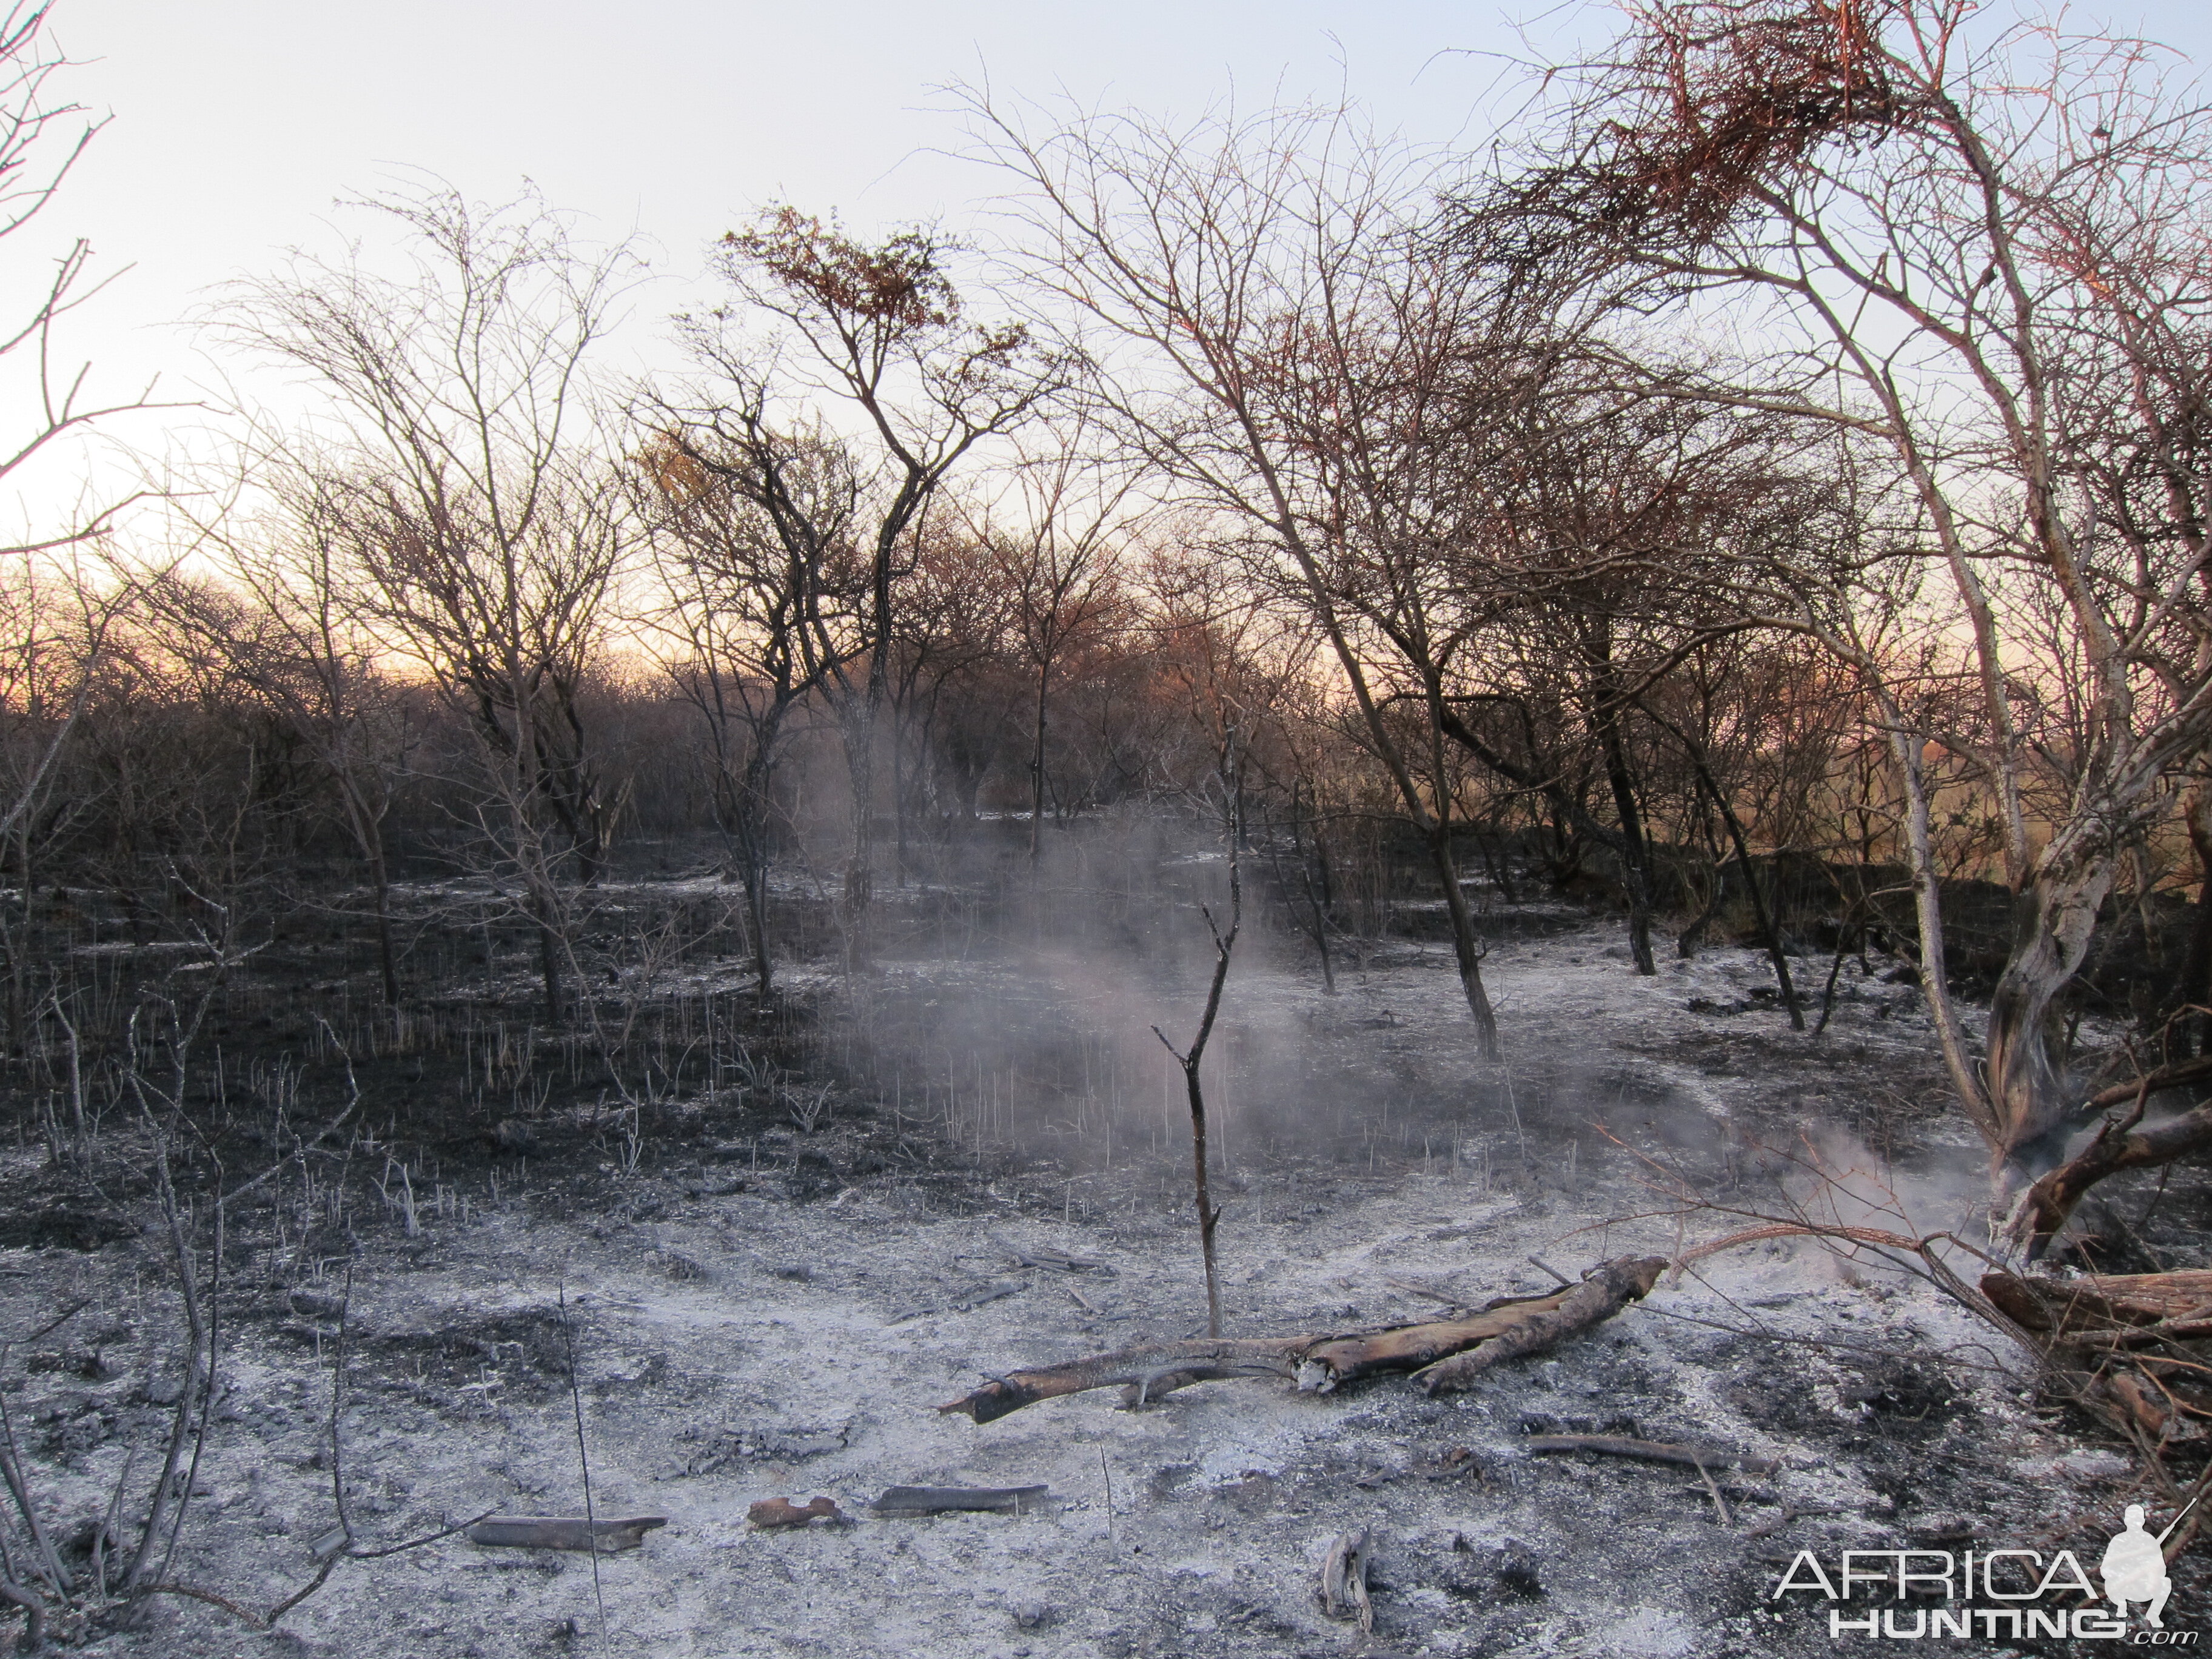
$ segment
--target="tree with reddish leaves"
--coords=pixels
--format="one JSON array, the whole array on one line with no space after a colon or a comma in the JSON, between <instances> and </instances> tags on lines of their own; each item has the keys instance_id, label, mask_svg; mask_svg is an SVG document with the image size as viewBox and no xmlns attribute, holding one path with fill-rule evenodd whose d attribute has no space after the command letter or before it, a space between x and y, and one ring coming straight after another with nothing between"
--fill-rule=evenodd
<instances>
[{"instance_id":1,"label":"tree with reddish leaves","mask_svg":"<svg viewBox=\"0 0 2212 1659\"><path fill-rule=\"evenodd\" d=\"M711 382L693 415L714 422L753 470L780 534L805 538L817 533L776 483L794 437L809 419L829 421L849 459L861 497L851 530L863 589L848 647L827 655L821 684L840 721L850 790L851 833L842 902L849 957L864 957L873 879L872 830L881 726L890 701L897 592L943 488L980 446L1016 430L1059 385L1061 365L1018 323L982 325L970 322L951 270L954 246L930 229L901 230L872 246L788 206L770 210L717 244L715 264L735 294L732 302L684 321L684 334Z\"/></svg>"}]
</instances>

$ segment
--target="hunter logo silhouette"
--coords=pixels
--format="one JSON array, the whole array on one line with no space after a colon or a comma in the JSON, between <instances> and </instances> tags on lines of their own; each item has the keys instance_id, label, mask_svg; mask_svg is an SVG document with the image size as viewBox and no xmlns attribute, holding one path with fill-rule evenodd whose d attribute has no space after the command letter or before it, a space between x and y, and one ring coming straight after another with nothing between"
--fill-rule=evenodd
<instances>
[{"instance_id":1,"label":"hunter logo silhouette","mask_svg":"<svg viewBox=\"0 0 2212 1659\"><path fill-rule=\"evenodd\" d=\"M2155 1539L2144 1530L2145 1511L2142 1504L2130 1504L2124 1513L2124 1529L2111 1539L2100 1565L2106 1595L2121 1619L2126 1619L2129 1602L2145 1601L2144 1620L2152 1629L2163 1629L2162 1612L2172 1589L2161 1546L2197 1500L2193 1499Z\"/></svg>"}]
</instances>

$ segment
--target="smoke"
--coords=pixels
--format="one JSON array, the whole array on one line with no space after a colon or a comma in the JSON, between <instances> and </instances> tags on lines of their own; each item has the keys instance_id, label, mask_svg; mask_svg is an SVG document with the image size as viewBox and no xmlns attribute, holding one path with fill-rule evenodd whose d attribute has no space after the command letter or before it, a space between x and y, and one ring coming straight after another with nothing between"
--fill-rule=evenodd
<instances>
[{"instance_id":1,"label":"smoke","mask_svg":"<svg viewBox=\"0 0 2212 1659\"><path fill-rule=\"evenodd\" d=\"M892 909L872 974L847 982L836 1013L851 1032L852 1067L888 1106L988 1159L1046 1159L1078 1172L1188 1156L1188 1116L1182 1074L1158 1034L1188 1049L1201 1016L1215 952L1206 915L1227 929L1229 853L1213 826L1133 809L1048 829L1041 859L1030 860L1026 823L1009 821L996 842L973 837L942 880L878 891ZM1212 1140L1224 1173L1281 1157L1449 1163L1456 1146L1508 1113L1496 1085L1469 1082L1474 1039L1445 952L1394 940L1388 977L1348 973L1341 995L1325 996L1314 945L1278 890L1265 850L1240 851L1243 912L1218 1016L1200 1068Z\"/></svg>"},{"instance_id":2,"label":"smoke","mask_svg":"<svg viewBox=\"0 0 2212 1659\"><path fill-rule=\"evenodd\" d=\"M1887 1272L1888 1258L1873 1248L1856 1248L1844 1236L1850 1232L1889 1234L1916 1241L1929 1240L1929 1253L1952 1272L1971 1278L1981 1272L1980 1259L1959 1243L1986 1240L1990 1212L1990 1191L1985 1164L1976 1168L1972 1159L1943 1158L1923 1167L1905 1168L1876 1155L1854 1135L1835 1125L1808 1126L1803 1137L1802 1153L1781 1184L1796 1217L1832 1235L1820 1257L1840 1274L1847 1262Z\"/></svg>"}]
</instances>

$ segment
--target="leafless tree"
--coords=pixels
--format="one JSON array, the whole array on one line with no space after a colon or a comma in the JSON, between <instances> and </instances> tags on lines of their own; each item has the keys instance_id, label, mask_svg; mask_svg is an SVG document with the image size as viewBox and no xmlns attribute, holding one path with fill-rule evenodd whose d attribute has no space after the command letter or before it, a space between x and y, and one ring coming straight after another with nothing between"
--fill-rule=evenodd
<instances>
[{"instance_id":1,"label":"leafless tree","mask_svg":"<svg viewBox=\"0 0 2212 1659\"><path fill-rule=\"evenodd\" d=\"M34 220L46 209L106 120L91 118L82 105L56 100L52 82L70 65L46 33L52 4L17 3L0 9L0 242L21 248ZM64 319L94 299L112 277L91 282L92 251L88 240L74 239L43 277L21 316L0 327L0 364L30 358L30 384L36 389L30 419L0 449L0 480L15 475L65 437L83 433L97 422L149 407L151 386L131 398L108 404L89 394L89 365L66 371L57 360L55 330ZM112 501L80 507L70 523L2 551L13 556L60 547L97 535L138 496L129 493Z\"/></svg>"},{"instance_id":2,"label":"leafless tree","mask_svg":"<svg viewBox=\"0 0 2212 1659\"><path fill-rule=\"evenodd\" d=\"M1716 600L1713 577L1727 573L1731 550L1800 522L1806 482L1785 465L1790 445L1765 423L1647 393L1589 345L1562 340L1500 368L1494 341L1474 340L1490 358L1445 380L1431 471L1449 485L1420 492L1449 505L1430 509L1426 556L1446 577L1435 606L1442 630L1461 641L1445 675L1443 729L1508 787L1540 799L1577 842L1601 845L1618 866L1637 971L1656 973L1650 938L1658 874L1639 757L1652 745L1633 728L1649 717L1644 696L1706 644L1750 627L1739 610ZM1609 823L1590 799L1592 784L1611 807ZM1449 406L1463 396L1474 406L1455 420Z\"/></svg>"},{"instance_id":3,"label":"leafless tree","mask_svg":"<svg viewBox=\"0 0 2212 1659\"><path fill-rule=\"evenodd\" d=\"M663 405L649 416L663 424L642 459L650 492L645 515L665 602L653 617L657 657L678 694L703 720L713 768L715 816L737 852L760 995L769 994L774 966L769 930L768 880L775 818L774 779L796 714L851 650L855 591L852 530L863 495L844 447L822 434L811 444L771 439L722 410L680 413Z\"/></svg>"},{"instance_id":4,"label":"leafless tree","mask_svg":"<svg viewBox=\"0 0 2212 1659\"><path fill-rule=\"evenodd\" d=\"M221 332L235 343L301 370L331 398L342 435L295 446L290 465L315 483L304 491L343 553L353 599L389 645L419 661L473 733L483 786L479 826L523 890L523 905L537 932L548 1018L561 1019L570 932L562 866L571 858L587 884L604 867L617 800L601 776L581 718L580 692L605 624L611 589L632 540L626 494L613 468L599 459L586 368L635 264L626 249L586 254L534 194L487 208L435 185L356 204L381 216L405 238L416 266L409 277L388 278L368 268L357 249L335 264L299 255L284 273L240 284L217 316Z\"/></svg>"},{"instance_id":5,"label":"leafless tree","mask_svg":"<svg viewBox=\"0 0 2212 1659\"><path fill-rule=\"evenodd\" d=\"M398 1005L400 993L385 825L416 737L407 705L377 665L385 647L357 600L343 514L328 499L333 484L313 471L284 467L280 461L264 475L270 510L253 520L218 514L195 527L190 560L174 559L137 580L139 602L167 625L179 652L209 660L234 695L254 700L315 759L332 788L343 823L369 880L380 979L386 1004ZM179 510L189 518L194 507L188 497Z\"/></svg>"},{"instance_id":6,"label":"leafless tree","mask_svg":"<svg viewBox=\"0 0 2212 1659\"><path fill-rule=\"evenodd\" d=\"M1447 751L1443 662L1455 647L1433 628L1434 572L1414 540L1429 498L1405 489L1439 364L1468 342L1478 292L1448 267L1406 258L1421 179L1402 155L1358 141L1338 114L1280 112L1244 123L1210 121L1178 134L1133 118L1079 118L1038 137L979 94L972 102L986 154L1023 181L1021 249L1044 301L1102 336L1095 397L1122 438L1169 485L1255 535L1330 649L1371 747L1428 848L1449 919L1462 988L1486 1053L1497 1053L1496 1022L1480 969L1483 949L1453 853L1456 772ZM1392 712L1401 699L1418 713L1409 724Z\"/></svg>"},{"instance_id":7,"label":"leafless tree","mask_svg":"<svg viewBox=\"0 0 2212 1659\"><path fill-rule=\"evenodd\" d=\"M20 1042L28 988L23 949L33 927L37 889L31 867L38 847L55 829L56 787L58 768L101 668L118 603L75 558L74 549L102 535L139 495L125 491L112 501L81 501L67 522L33 532L0 554L0 858L13 866L14 893L0 904L0 950L6 952L8 1031ZM47 35L50 3L11 3L0 11L0 246L26 255L33 228L103 125L82 106L57 96L57 80L70 65ZM21 314L0 326L0 366L27 365L33 399L27 417L0 447L0 481L24 475L64 438L85 434L97 423L148 406L152 387L113 403L91 394L88 365L66 370L57 356L57 325L98 295L109 279L93 281L91 245L78 237L38 279Z\"/></svg>"},{"instance_id":8,"label":"leafless tree","mask_svg":"<svg viewBox=\"0 0 2212 1659\"><path fill-rule=\"evenodd\" d=\"M897 704L899 745L893 753L903 793L897 818L902 870L907 866L908 826L925 804L942 831L954 821L973 823L984 778L1012 750L1010 737L1027 698L1012 646L1015 596L1006 589L1004 569L991 547L966 533L946 514L919 544L896 622L893 695Z\"/></svg>"},{"instance_id":9,"label":"leafless tree","mask_svg":"<svg viewBox=\"0 0 2212 1659\"><path fill-rule=\"evenodd\" d=\"M1030 768L1030 856L1033 863L1041 856L1048 788L1048 729L1053 681L1071 656L1098 643L1127 621L1129 610L1119 582L1119 545L1135 528L1127 502L1138 478L1125 470L1118 477L1100 472L1100 459L1080 422L1066 429L1044 427L1031 448L1010 464L1012 490L994 517L988 508L970 514L975 535L992 549L1008 599L1013 642L1034 684Z\"/></svg>"},{"instance_id":10,"label":"leafless tree","mask_svg":"<svg viewBox=\"0 0 2212 1659\"><path fill-rule=\"evenodd\" d=\"M2170 778L2212 731L2212 656L2205 625L2203 397L2207 364L2201 201L2212 166L2212 112L2166 88L2148 47L2026 23L1990 41L1963 0L1668 0L1633 9L1620 47L1589 71L1568 146L1518 186L1523 268L1598 245L1694 308L1723 296L1760 307L1755 325L1785 342L1756 380L1715 380L1709 393L1753 410L1825 420L1878 442L1895 466L1922 557L1944 582L1919 593L1960 642L1979 700L1971 730L1933 732L1888 694L1921 908L1925 975L1957 1094L2002 1164L2036 1171L2060 1155L2075 1104L2050 1032L2054 1005L2080 967L2124 849L2170 806ZM2016 944L1996 993L1982 1069L1945 998L1923 754L1936 742L1970 759L1999 805L2003 872L2019 899Z\"/></svg>"},{"instance_id":11,"label":"leafless tree","mask_svg":"<svg viewBox=\"0 0 2212 1659\"><path fill-rule=\"evenodd\" d=\"M1221 778L1225 822L1224 831L1230 896L1229 925L1224 932L1206 906L1200 908L1212 942L1214 957L1198 1026L1188 1049L1179 1049L1157 1024L1152 1030L1184 1075L1192 1136L1194 1200L1198 1217L1207 1306L1207 1335L1220 1336L1222 1316L1216 1256L1216 1231L1222 1212L1210 1200L1207 1118L1200 1075L1204 1054L1218 1016L1222 996L1242 923L1242 890L1238 842L1243 830L1234 815L1235 781L1226 770ZM1233 747L1224 754L1224 764L1232 769L1235 764Z\"/></svg>"},{"instance_id":12,"label":"leafless tree","mask_svg":"<svg viewBox=\"0 0 2212 1659\"><path fill-rule=\"evenodd\" d=\"M5 1026L11 1042L20 1042L32 1006L35 965L31 954L45 853L92 804L82 789L67 787L61 763L106 668L117 617L117 597L101 590L92 574L72 559L30 556L14 562L0 583L0 862L13 890L0 901L0 972L5 972Z\"/></svg>"}]
</instances>

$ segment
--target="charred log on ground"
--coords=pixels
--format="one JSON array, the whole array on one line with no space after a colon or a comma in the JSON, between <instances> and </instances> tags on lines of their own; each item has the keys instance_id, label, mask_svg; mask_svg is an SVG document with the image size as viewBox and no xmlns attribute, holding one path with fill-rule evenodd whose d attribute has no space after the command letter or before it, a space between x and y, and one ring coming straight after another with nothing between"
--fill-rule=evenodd
<instances>
[{"instance_id":1,"label":"charred log on ground","mask_svg":"<svg viewBox=\"0 0 2212 1659\"><path fill-rule=\"evenodd\" d=\"M1267 1338L1189 1340L1146 1345L1050 1366L1013 1371L937 1408L987 1423L1044 1400L1120 1384L1130 1390L1127 1404L1139 1405L1195 1382L1242 1377L1274 1376L1295 1382L1300 1389L1325 1393L1346 1382L1382 1373L1416 1373L1430 1393L1465 1389L1498 1361L1544 1351L1647 1295L1667 1264L1659 1257L1622 1257L1598 1265L1579 1284L1542 1296L1499 1298L1476 1312L1454 1319L1365 1331Z\"/></svg>"}]
</instances>

